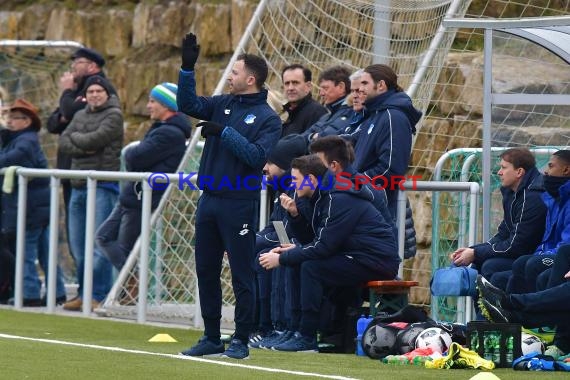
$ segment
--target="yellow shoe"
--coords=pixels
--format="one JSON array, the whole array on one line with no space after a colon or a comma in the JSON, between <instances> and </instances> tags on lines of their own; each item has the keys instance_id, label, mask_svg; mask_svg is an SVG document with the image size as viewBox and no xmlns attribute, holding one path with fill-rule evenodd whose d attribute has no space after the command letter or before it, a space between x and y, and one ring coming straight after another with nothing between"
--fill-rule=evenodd
<instances>
[{"instance_id":1,"label":"yellow shoe","mask_svg":"<svg viewBox=\"0 0 570 380\"><path fill-rule=\"evenodd\" d=\"M65 303L64 302L63 308L64 310L73 311L80 311L81 309L82 301L80 297L76 297L71 300Z\"/></svg>"}]
</instances>

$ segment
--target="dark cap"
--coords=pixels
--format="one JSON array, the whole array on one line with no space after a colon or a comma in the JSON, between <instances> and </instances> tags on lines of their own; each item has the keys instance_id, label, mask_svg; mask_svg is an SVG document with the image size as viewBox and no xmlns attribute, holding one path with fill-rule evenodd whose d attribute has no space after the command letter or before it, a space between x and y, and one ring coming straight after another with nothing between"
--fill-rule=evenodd
<instances>
[{"instance_id":1,"label":"dark cap","mask_svg":"<svg viewBox=\"0 0 570 380\"><path fill-rule=\"evenodd\" d=\"M74 52L71 56L71 60L74 60L78 58L84 58L89 60L95 63L100 67L103 67L105 63L105 60L101 54L100 54L96 51L92 49L86 48L80 48Z\"/></svg>"},{"instance_id":2,"label":"dark cap","mask_svg":"<svg viewBox=\"0 0 570 380\"><path fill-rule=\"evenodd\" d=\"M290 170L292 160L297 157L307 154L307 141L301 134L292 134L286 136L279 140L271 152L267 160L269 162L274 164L280 168L286 171Z\"/></svg>"},{"instance_id":3,"label":"dark cap","mask_svg":"<svg viewBox=\"0 0 570 380\"><path fill-rule=\"evenodd\" d=\"M104 88L107 93L109 96L114 93L113 89L111 85L108 81L108 80L101 76L97 75L91 75L86 81L84 87L85 91L88 91L87 90L91 85L96 84Z\"/></svg>"}]
</instances>

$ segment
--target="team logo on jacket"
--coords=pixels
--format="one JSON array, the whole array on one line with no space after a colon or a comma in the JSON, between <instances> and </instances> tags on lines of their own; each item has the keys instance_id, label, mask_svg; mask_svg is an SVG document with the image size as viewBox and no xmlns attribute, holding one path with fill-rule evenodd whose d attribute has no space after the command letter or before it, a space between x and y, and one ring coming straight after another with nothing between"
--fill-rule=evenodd
<instances>
[{"instance_id":1,"label":"team logo on jacket","mask_svg":"<svg viewBox=\"0 0 570 380\"><path fill-rule=\"evenodd\" d=\"M225 109L224 112L225 115L229 115L230 113L230 109Z\"/></svg>"},{"instance_id":2,"label":"team logo on jacket","mask_svg":"<svg viewBox=\"0 0 570 380\"><path fill-rule=\"evenodd\" d=\"M239 235L243 236L245 235L249 232L248 225L249 224L243 224L242 229L239 233Z\"/></svg>"},{"instance_id":3,"label":"team logo on jacket","mask_svg":"<svg viewBox=\"0 0 570 380\"><path fill-rule=\"evenodd\" d=\"M375 126L373 122L369 127L367 133L368 134L370 134Z\"/></svg>"},{"instance_id":4,"label":"team logo on jacket","mask_svg":"<svg viewBox=\"0 0 570 380\"><path fill-rule=\"evenodd\" d=\"M256 116L252 114L248 114L245 118L244 121L246 124L250 124L254 123Z\"/></svg>"}]
</instances>

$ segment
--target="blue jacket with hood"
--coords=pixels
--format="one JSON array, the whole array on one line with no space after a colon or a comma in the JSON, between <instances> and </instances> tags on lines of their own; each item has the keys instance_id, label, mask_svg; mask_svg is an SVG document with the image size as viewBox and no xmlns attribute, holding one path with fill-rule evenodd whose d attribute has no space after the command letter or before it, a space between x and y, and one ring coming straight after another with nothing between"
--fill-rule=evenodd
<instances>
[{"instance_id":1,"label":"blue jacket with hood","mask_svg":"<svg viewBox=\"0 0 570 380\"><path fill-rule=\"evenodd\" d=\"M281 265L297 265L307 260L325 259L334 255L345 255L370 268L377 268L382 273L391 273L394 279L397 275L400 259L397 252L396 243L392 229L372 203L374 198L371 190L367 187L362 187L358 189L337 190L334 184L329 191L321 189L319 185L310 200L310 204L313 209L311 223L315 236L313 241L303 246L297 246L280 254L279 261ZM296 228L294 223L291 227Z\"/></svg>"},{"instance_id":2,"label":"blue jacket with hood","mask_svg":"<svg viewBox=\"0 0 570 380\"><path fill-rule=\"evenodd\" d=\"M496 235L486 242L474 245L475 258L474 263L479 266L487 259L498 257L515 259L521 256L533 253L542 240L545 225L546 207L542 199L543 188L541 173L534 167L527 171L515 192L508 188L501 187L504 218L500 224Z\"/></svg>"},{"instance_id":3,"label":"blue jacket with hood","mask_svg":"<svg viewBox=\"0 0 570 380\"><path fill-rule=\"evenodd\" d=\"M416 131L415 126L421 117L422 113L413 107L411 99L406 93L391 89L386 92L366 102L364 119L360 125L355 148L355 158L354 165L357 170L371 178L378 176L384 176L390 185L390 178L395 175L402 176L406 175L411 154L412 136ZM391 206L395 200L395 191L388 186L387 191L388 202Z\"/></svg>"},{"instance_id":4,"label":"blue jacket with hood","mask_svg":"<svg viewBox=\"0 0 570 380\"><path fill-rule=\"evenodd\" d=\"M336 135L344 132L351 122L353 118L354 110L346 102L346 97L344 97L331 104L325 105L329 113L328 113L320 117L318 121L308 128L302 135L310 142L313 134L318 133L319 137L323 137L329 135Z\"/></svg>"},{"instance_id":5,"label":"blue jacket with hood","mask_svg":"<svg viewBox=\"0 0 570 380\"><path fill-rule=\"evenodd\" d=\"M226 94L209 97L197 96L195 76L193 71L180 70L179 77L177 102L179 110L197 119L211 121L225 126L220 137L210 136L206 140L201 158L198 176L198 187L206 193L237 199L259 199L262 179L262 170L271 151L281 136L281 120L267 103L267 89L262 89L259 93L236 95Z\"/></svg>"},{"instance_id":6,"label":"blue jacket with hood","mask_svg":"<svg viewBox=\"0 0 570 380\"><path fill-rule=\"evenodd\" d=\"M175 173L186 150L186 141L191 135L191 127L188 118L180 112L163 121L155 121L139 144L126 150L124 157L127 171ZM142 208L142 191L140 182L125 181L122 186L119 199L122 206L129 208ZM152 189L152 208L156 208L164 191Z\"/></svg>"},{"instance_id":7,"label":"blue jacket with hood","mask_svg":"<svg viewBox=\"0 0 570 380\"><path fill-rule=\"evenodd\" d=\"M570 179L559 188L559 198L556 199L546 192L542 193L542 198L547 208L545 230L542 242L538 247L534 254L556 254L560 246L570 244Z\"/></svg>"}]
</instances>

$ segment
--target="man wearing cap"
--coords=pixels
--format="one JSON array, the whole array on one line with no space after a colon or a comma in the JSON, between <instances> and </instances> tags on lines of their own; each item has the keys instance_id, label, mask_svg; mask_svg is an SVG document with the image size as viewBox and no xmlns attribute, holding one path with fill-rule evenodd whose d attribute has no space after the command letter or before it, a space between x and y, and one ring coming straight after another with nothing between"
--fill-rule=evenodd
<instances>
[{"instance_id":1,"label":"man wearing cap","mask_svg":"<svg viewBox=\"0 0 570 380\"><path fill-rule=\"evenodd\" d=\"M62 92L60 97L58 106L52 113L48 119L47 124L47 129L50 133L61 135L72 119L76 112L84 108L87 104L85 95L86 83L89 78L95 75L105 77L105 75L102 69L105 64L105 60L96 50L85 48L79 48L71 56L71 70L63 73L59 81L59 87ZM61 183L63 191L63 195L66 211L66 219L67 229L69 229L67 210L68 210L71 191L70 181L62 178ZM70 169L71 165L71 157L63 153L58 146L57 159L57 169ZM116 91L109 82L109 89L111 93L116 95Z\"/></svg>"},{"instance_id":2,"label":"man wearing cap","mask_svg":"<svg viewBox=\"0 0 570 380\"><path fill-rule=\"evenodd\" d=\"M46 272L48 268L48 234L50 199L49 178L34 178L29 180L28 184L24 268L24 306L38 306L45 305L45 300L41 299L41 283L36 268L36 260L39 260L41 267ZM2 145L0 152L0 169L15 166L21 166L31 168L47 168L47 161L39 143L38 132L41 127L41 121L38 116L36 106L23 99L16 99L10 108L7 123L7 129L0 130L0 138ZM1 195L2 215L0 223L3 243L3 248L15 255L17 220L18 192L14 172L9 170L3 177L3 187ZM56 279L57 293L57 303L65 302L65 290L61 272L58 266Z\"/></svg>"},{"instance_id":3,"label":"man wearing cap","mask_svg":"<svg viewBox=\"0 0 570 380\"><path fill-rule=\"evenodd\" d=\"M279 239L272 222L282 220L286 228L288 224L287 212L280 204L280 194L286 194L290 197L296 198L294 189L291 185L290 165L293 159L303 155L307 149L304 140L294 139L281 139L272 151L263 170L266 175L267 183L273 190L273 209L267 225L263 230L257 233L255 249L258 256L280 245ZM249 346L253 348L259 348L270 339L280 336L282 331L286 329L290 322L289 304L286 292L287 282L285 269L279 268L268 272L255 261L258 290L257 304L258 308L258 324L257 331L250 337Z\"/></svg>"},{"instance_id":4,"label":"man wearing cap","mask_svg":"<svg viewBox=\"0 0 570 380\"><path fill-rule=\"evenodd\" d=\"M181 354L191 356L214 355L244 360L249 357L248 340L254 326L255 278L253 262L255 255L255 232L257 228L262 171L268 156L280 137L281 131L281 120L267 103L267 90L264 85L268 72L267 62L260 57L250 54L242 54L237 57L228 78L229 94L209 97L197 96L194 66L200 53L195 34L188 33L182 41L182 63L179 75L179 93L177 99L180 111L204 121L200 123L201 134L206 140L200 163L199 174L199 187L203 190L196 213L196 240L195 255L200 297L200 305L205 328L204 335L196 345ZM227 350L222 342L220 329L222 305L220 274L224 252L227 252L232 276L233 291L236 297L235 316L236 331ZM245 190L239 182L244 178L252 178ZM202 184L200 179L207 177L213 180Z\"/></svg>"},{"instance_id":5,"label":"man wearing cap","mask_svg":"<svg viewBox=\"0 0 570 380\"><path fill-rule=\"evenodd\" d=\"M147 105L150 117L154 122L139 144L128 148L124 156L127 171L146 172L174 173L178 167L186 148L186 140L191 136L191 128L188 118L183 114L179 113L176 101L177 85L172 83L165 82L155 86L151 91ZM142 190L140 182L125 181L122 185L119 200L111 214L99 228L96 235L96 241L98 246L116 268L120 270L124 264L140 233L141 225L142 197ZM164 190L153 189L152 198L152 210L157 207Z\"/></svg>"},{"instance_id":6,"label":"man wearing cap","mask_svg":"<svg viewBox=\"0 0 570 380\"><path fill-rule=\"evenodd\" d=\"M77 112L68 126L60 137L60 150L72 157L71 170L81 170L120 171L120 152L123 145L123 117L118 98L112 94L110 83L104 78L99 76L90 76L85 83L87 107ZM87 193L85 180L71 179L72 190L69 205L69 242L76 264L80 295L82 295L85 252L85 236ZM91 307L95 309L106 296L112 285L112 264L96 247L93 258L93 301ZM99 227L111 212L118 198L119 188L117 182L97 181L95 212L95 228ZM76 311L81 310L82 300L80 296L64 304L64 309Z\"/></svg>"}]
</instances>

